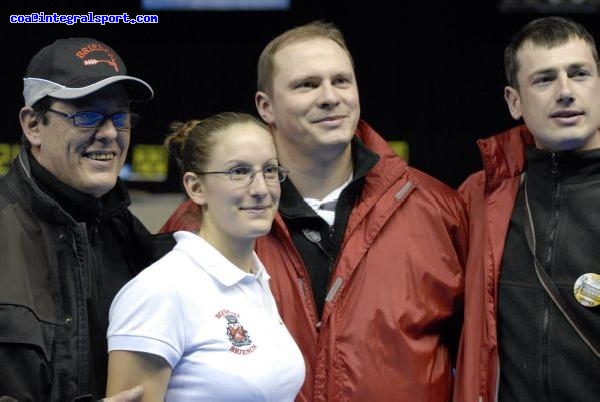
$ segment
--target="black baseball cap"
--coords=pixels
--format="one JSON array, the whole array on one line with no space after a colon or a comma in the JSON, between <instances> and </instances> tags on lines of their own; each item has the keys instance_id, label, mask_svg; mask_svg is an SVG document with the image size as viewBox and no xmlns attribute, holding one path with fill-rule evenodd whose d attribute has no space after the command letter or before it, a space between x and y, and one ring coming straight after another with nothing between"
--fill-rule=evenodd
<instances>
[{"instance_id":1,"label":"black baseball cap","mask_svg":"<svg viewBox=\"0 0 600 402\"><path fill-rule=\"evenodd\" d=\"M43 48L31 59L25 74L23 94L26 106L30 107L43 97L50 96L59 99L73 99L85 96L116 82L122 82L128 91L131 100L144 101L151 99L154 93L149 84L142 80L134 77L128 76L125 64L118 54L109 46L97 40L89 38L68 38L57 40L53 43Z\"/></svg>"}]
</instances>

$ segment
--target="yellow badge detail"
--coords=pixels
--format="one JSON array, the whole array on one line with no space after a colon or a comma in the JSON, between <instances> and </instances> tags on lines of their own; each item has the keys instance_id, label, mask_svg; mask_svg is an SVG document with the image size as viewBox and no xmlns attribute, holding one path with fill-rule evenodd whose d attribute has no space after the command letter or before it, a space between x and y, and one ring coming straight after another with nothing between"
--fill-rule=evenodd
<instances>
[{"instance_id":1,"label":"yellow badge detail","mask_svg":"<svg viewBox=\"0 0 600 402\"><path fill-rule=\"evenodd\" d=\"M574 295L578 302L584 306L589 307L594 307L600 305L600 275L593 273L587 273L580 276L576 281L574 285Z\"/></svg>"}]
</instances>

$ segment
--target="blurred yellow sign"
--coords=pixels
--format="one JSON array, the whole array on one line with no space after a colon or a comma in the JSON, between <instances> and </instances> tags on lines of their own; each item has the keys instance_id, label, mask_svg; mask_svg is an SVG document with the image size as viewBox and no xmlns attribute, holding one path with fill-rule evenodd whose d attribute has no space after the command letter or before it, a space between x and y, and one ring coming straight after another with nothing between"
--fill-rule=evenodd
<instances>
[{"instance_id":1,"label":"blurred yellow sign","mask_svg":"<svg viewBox=\"0 0 600 402\"><path fill-rule=\"evenodd\" d=\"M409 161L409 147L408 142L404 141L388 141L389 146L394 150L397 155L407 162Z\"/></svg>"},{"instance_id":2,"label":"blurred yellow sign","mask_svg":"<svg viewBox=\"0 0 600 402\"><path fill-rule=\"evenodd\" d=\"M0 177L7 173L11 163L14 158L18 155L19 149L19 144L0 143Z\"/></svg>"},{"instance_id":3,"label":"blurred yellow sign","mask_svg":"<svg viewBox=\"0 0 600 402\"><path fill-rule=\"evenodd\" d=\"M133 150L130 176L126 179L133 181L163 181L167 179L168 169L168 150L162 145L158 145L140 144L135 146Z\"/></svg>"}]
</instances>

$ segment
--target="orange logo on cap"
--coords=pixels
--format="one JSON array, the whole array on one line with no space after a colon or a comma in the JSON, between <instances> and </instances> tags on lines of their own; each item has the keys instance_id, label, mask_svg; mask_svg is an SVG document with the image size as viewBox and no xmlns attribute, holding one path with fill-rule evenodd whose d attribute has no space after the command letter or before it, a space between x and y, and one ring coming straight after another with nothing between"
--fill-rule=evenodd
<instances>
[{"instance_id":1,"label":"orange logo on cap","mask_svg":"<svg viewBox=\"0 0 600 402\"><path fill-rule=\"evenodd\" d=\"M75 54L78 58L83 59L83 63L86 66L95 65L99 63L106 63L110 65L114 68L116 72L119 72L119 68L113 55L108 48L102 45L95 43L93 43L83 47L78 51ZM97 58L84 59L93 52L101 52L107 55L108 59L95 59Z\"/></svg>"}]
</instances>

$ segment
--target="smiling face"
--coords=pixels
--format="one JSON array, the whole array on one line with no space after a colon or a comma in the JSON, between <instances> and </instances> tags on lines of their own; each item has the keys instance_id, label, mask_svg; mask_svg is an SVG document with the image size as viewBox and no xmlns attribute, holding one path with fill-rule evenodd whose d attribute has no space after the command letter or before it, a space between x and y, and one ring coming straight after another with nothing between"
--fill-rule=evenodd
<instances>
[{"instance_id":1,"label":"smiling face","mask_svg":"<svg viewBox=\"0 0 600 402\"><path fill-rule=\"evenodd\" d=\"M266 182L261 172L256 172L252 182L232 182L227 174L213 174L197 175L187 171L184 181L189 194L193 201L202 206L203 220L200 235L219 248L219 244L247 243L269 231L278 206L280 195L280 187L279 182L272 183ZM258 170L278 164L275 148L271 134L263 128L252 122L236 123L214 134L215 143L204 171L228 171L235 168L243 167ZM192 183L197 182L197 187Z\"/></svg>"},{"instance_id":2,"label":"smiling face","mask_svg":"<svg viewBox=\"0 0 600 402\"><path fill-rule=\"evenodd\" d=\"M47 124L40 122L24 131L31 145L31 153L41 165L59 180L71 187L92 196L101 197L114 187L119 173L124 164L130 140L130 130L116 130L111 120L104 121L101 127L93 128L82 128L73 126L73 120L49 111L46 115ZM120 84L113 84L85 98L77 99L77 102L57 100L50 107L59 112L70 114L80 111L92 111L108 116L118 113L129 113L129 103L126 91Z\"/></svg>"},{"instance_id":3,"label":"smiling face","mask_svg":"<svg viewBox=\"0 0 600 402\"><path fill-rule=\"evenodd\" d=\"M600 148L599 126L600 122L600 84L597 66L589 45L581 39L574 38L562 44L552 47L536 46L530 41L525 42L517 52L517 60L519 68L517 75L518 89L511 87L505 87L505 96L511 115L516 119L523 118L534 138L538 148L554 151Z\"/></svg>"},{"instance_id":4,"label":"smiling face","mask_svg":"<svg viewBox=\"0 0 600 402\"><path fill-rule=\"evenodd\" d=\"M272 81L272 93L257 92L256 103L261 117L272 126L279 152L284 152L288 154L299 153L306 155L345 149L351 141L358 123L360 112L358 89L351 60L345 51L333 40L325 38L312 38L289 43L278 50L274 56L274 71Z\"/></svg>"}]
</instances>

